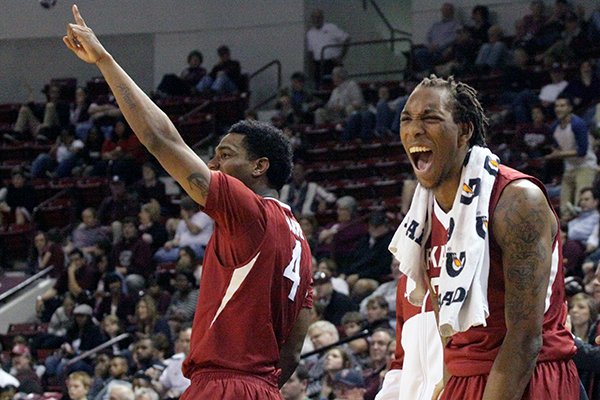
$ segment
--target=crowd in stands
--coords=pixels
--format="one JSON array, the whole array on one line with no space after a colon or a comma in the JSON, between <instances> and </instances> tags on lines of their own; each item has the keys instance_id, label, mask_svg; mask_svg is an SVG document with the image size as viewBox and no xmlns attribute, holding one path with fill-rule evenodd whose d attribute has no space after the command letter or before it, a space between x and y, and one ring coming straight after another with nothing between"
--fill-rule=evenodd
<instances>
[{"instance_id":1,"label":"crowd in stands","mask_svg":"<svg viewBox=\"0 0 600 400\"><path fill-rule=\"evenodd\" d=\"M442 19L432 25L425 44L414 47L414 68L400 81L365 84L350 78L342 63L350 36L334 24L324 22L323 11L313 11L306 44L314 62L313 91L304 72L293 73L289 86L279 91L272 122L291 138L296 153L292 179L282 189L281 198L295 213L313 252L314 309L301 365L281 391L285 400L346 398L374 399L395 350L395 293L400 271L386 248L409 203L414 183L405 165L398 136L401 109L421 76L453 74L478 89L490 120L488 144L504 163L536 176L545 184L561 218L570 321L582 357L576 361L591 399L600 399L600 390L587 354L599 332L597 323L600 283L594 277L599 264L600 198L596 140L600 132L600 48L592 46L600 37L600 7L587 14L563 0L557 0L551 10L546 10L542 1L533 0L529 14L515 20L515 36L506 36L485 6L473 7L470 24L459 23L451 3L441 6ZM41 150L27 162L11 166L0 194L0 224L2 231L35 225L40 198L36 184L100 178L102 195L90 203L76 202L76 221L65 220L34 232L27 264L31 274L52 267L48 275L57 281L36 300L36 334L8 334L2 338L3 354L0 372L0 399L12 399L18 392L39 393L53 389L69 399L177 399L190 382L181 375L181 364L189 349L191 326L200 287L204 249L212 233L213 222L189 197L167 193L165 173L132 133L109 92L92 98L85 88L73 88L70 98L64 85L49 84L45 104L23 103L5 133L2 148L32 143ZM239 65L227 46L220 46L218 63L208 73L198 50L189 53L186 68L178 75L165 75L155 94L157 100L188 96L237 95L247 87ZM373 163L353 170L364 153L392 164L393 171L371 176ZM396 177L392 195L380 194L374 182ZM367 178L366 195L347 183L358 172L354 183ZM89 356L84 353L108 341L105 347ZM0 262L10 262L8 256L0 253ZM337 171L343 179L327 177ZM356 337L340 345L340 338ZM322 52L328 44L340 45ZM328 155L318 159L320 149Z\"/></svg>"}]
</instances>

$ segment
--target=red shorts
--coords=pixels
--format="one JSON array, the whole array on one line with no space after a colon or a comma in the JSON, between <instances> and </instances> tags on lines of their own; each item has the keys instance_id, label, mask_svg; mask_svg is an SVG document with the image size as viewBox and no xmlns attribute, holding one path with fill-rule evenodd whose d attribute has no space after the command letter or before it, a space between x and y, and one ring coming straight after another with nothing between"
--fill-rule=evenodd
<instances>
[{"instance_id":1,"label":"red shorts","mask_svg":"<svg viewBox=\"0 0 600 400\"><path fill-rule=\"evenodd\" d=\"M525 390L522 400L579 400L580 396L580 386L578 374L575 366L572 360L566 361L542 362L537 364L529 384ZM443 393L442 400L481 400L483 396L488 375L476 375L478 376L458 377L452 376L448 382Z\"/></svg>"},{"instance_id":2,"label":"red shorts","mask_svg":"<svg viewBox=\"0 0 600 400\"><path fill-rule=\"evenodd\" d=\"M191 380L191 384L181 396L179 400L281 400L282 398L278 389L266 381L257 377L248 375L244 375L228 372L202 372L194 375Z\"/></svg>"}]
</instances>

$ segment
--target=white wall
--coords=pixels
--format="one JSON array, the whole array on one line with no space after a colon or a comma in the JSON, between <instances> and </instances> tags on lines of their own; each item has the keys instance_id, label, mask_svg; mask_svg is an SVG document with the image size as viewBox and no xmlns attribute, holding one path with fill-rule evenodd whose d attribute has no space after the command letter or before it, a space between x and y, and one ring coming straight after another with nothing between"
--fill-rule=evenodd
<instances>
[{"instance_id":1,"label":"white wall","mask_svg":"<svg viewBox=\"0 0 600 400\"><path fill-rule=\"evenodd\" d=\"M85 20L95 31L109 50L145 91L154 90L164 73L171 72L179 73L185 65L185 58L190 50L198 48L204 55L206 69L210 69L217 59L215 48L224 43L231 48L233 58L241 61L243 72L252 72L272 59L280 59L283 64L284 83L292 72L303 67L304 37L304 17L302 0L255 0L249 1L221 0L80 0L78 4ZM64 47L61 40L67 22L71 20L70 6L74 0L59 0L56 6L49 10L43 9L37 0L0 0L0 98L0 102L23 101L28 97L24 84L26 80L41 100L39 90L52 77L74 76L83 84L91 77L99 75L97 70L78 61ZM273 85L275 74L257 81L252 88ZM261 93L254 93L254 98L260 97Z\"/></svg>"}]
</instances>

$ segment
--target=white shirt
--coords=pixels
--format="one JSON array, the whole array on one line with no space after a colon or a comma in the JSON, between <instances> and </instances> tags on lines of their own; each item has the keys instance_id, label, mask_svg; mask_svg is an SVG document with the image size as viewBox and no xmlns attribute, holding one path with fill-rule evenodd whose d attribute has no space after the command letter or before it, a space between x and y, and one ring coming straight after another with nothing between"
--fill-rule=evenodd
<instances>
[{"instance_id":1,"label":"white shirt","mask_svg":"<svg viewBox=\"0 0 600 400\"><path fill-rule=\"evenodd\" d=\"M332 23L324 23L320 30L314 27L313 27L306 33L307 46L307 50L313 53L313 57L315 61L321 61L321 51L326 45L341 44L345 42L349 36L348 34ZM342 47L329 47L324 51L323 58L326 60L334 59L340 57L342 53Z\"/></svg>"},{"instance_id":2,"label":"white shirt","mask_svg":"<svg viewBox=\"0 0 600 400\"><path fill-rule=\"evenodd\" d=\"M548 84L542 87L540 91L539 100L553 103L561 92L562 92L568 84L568 82L564 80L560 82Z\"/></svg>"},{"instance_id":3,"label":"white shirt","mask_svg":"<svg viewBox=\"0 0 600 400\"><path fill-rule=\"evenodd\" d=\"M190 384L190 380L184 377L182 371L182 364L185 358L185 353L177 353L164 362L168 365L167 366L160 376L159 381L165 390L170 392L171 397L175 397L180 395L185 391Z\"/></svg>"},{"instance_id":4,"label":"white shirt","mask_svg":"<svg viewBox=\"0 0 600 400\"><path fill-rule=\"evenodd\" d=\"M194 235L188 229L184 220L180 220L177 226L175 237L179 240L179 247L181 247L193 244L199 244L206 246L212 234L214 223L212 219L206 214L200 211L191 216L191 223L199 227L201 230L198 234Z\"/></svg>"}]
</instances>

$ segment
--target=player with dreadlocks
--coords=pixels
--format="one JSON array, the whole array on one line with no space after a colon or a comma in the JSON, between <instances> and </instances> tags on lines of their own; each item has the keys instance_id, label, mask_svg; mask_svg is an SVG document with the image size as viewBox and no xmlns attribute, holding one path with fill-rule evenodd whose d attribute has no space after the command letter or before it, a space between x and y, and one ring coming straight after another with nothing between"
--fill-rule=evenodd
<instances>
[{"instance_id":1,"label":"player with dreadlocks","mask_svg":"<svg viewBox=\"0 0 600 400\"><path fill-rule=\"evenodd\" d=\"M439 331L443 345L444 376L440 398L468 400L493 399L579 399L579 380L575 366L571 359L575 351L572 335L563 327L566 316L561 249L558 218L551 206L542 184L534 178L502 165L494 154L485 147L487 120L473 88L452 78L442 79L432 75L421 82L410 96L401 115L400 135L418 181L410 209L389 246L409 280L398 290L397 359L394 364L397 381L395 398L424 398L434 390L426 372L438 368L442 356L430 357L439 343L432 343L431 332ZM385 384L379 399L390 398L386 392L390 386Z\"/></svg>"}]
</instances>

